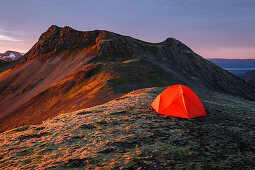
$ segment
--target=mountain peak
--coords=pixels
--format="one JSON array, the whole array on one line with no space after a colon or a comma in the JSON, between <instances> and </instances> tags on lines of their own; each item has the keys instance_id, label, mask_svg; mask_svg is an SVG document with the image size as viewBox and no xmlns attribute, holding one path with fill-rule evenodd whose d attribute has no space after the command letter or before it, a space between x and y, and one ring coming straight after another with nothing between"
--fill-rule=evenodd
<instances>
[{"instance_id":1,"label":"mountain peak","mask_svg":"<svg viewBox=\"0 0 255 170\"><path fill-rule=\"evenodd\" d=\"M58 26L53 24L53 25L50 26L49 29L56 28L61 28Z\"/></svg>"},{"instance_id":2,"label":"mountain peak","mask_svg":"<svg viewBox=\"0 0 255 170\"><path fill-rule=\"evenodd\" d=\"M94 45L98 43L98 40L102 40L106 35L107 31L102 30L88 31L78 31L68 26L61 27L55 26L57 25L52 25L52 26L48 28L48 30L41 35L38 41L29 51L24 57L20 63L21 64L27 61L31 60L37 56L51 52L55 53L61 51L65 51L63 50L70 49L80 47L88 47Z\"/></svg>"},{"instance_id":3,"label":"mountain peak","mask_svg":"<svg viewBox=\"0 0 255 170\"><path fill-rule=\"evenodd\" d=\"M161 43L169 47L175 48L177 47L179 49L186 50L184 51L193 53L193 51L186 45L180 41L174 38L170 37L168 38L164 41Z\"/></svg>"},{"instance_id":4,"label":"mountain peak","mask_svg":"<svg viewBox=\"0 0 255 170\"><path fill-rule=\"evenodd\" d=\"M164 42L177 41L179 40L176 40L176 39L172 37L170 37L166 38L166 40Z\"/></svg>"},{"instance_id":5,"label":"mountain peak","mask_svg":"<svg viewBox=\"0 0 255 170\"><path fill-rule=\"evenodd\" d=\"M59 29L62 28L56 25L52 25L47 29L50 30Z\"/></svg>"},{"instance_id":6,"label":"mountain peak","mask_svg":"<svg viewBox=\"0 0 255 170\"><path fill-rule=\"evenodd\" d=\"M56 36L56 35L64 32L69 33L72 31L72 32L76 32L74 31L78 32L79 31L72 29L74 28L68 27L70 26L59 27L55 25L53 25L49 27L46 32L45 32L40 36L39 41L41 40L45 40L45 39L50 37L52 36Z\"/></svg>"}]
</instances>

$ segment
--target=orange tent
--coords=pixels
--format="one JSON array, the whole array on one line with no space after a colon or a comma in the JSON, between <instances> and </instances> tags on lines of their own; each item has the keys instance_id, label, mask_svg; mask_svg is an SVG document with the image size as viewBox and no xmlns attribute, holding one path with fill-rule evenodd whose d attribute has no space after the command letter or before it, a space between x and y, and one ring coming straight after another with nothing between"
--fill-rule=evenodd
<instances>
[{"instance_id":1,"label":"orange tent","mask_svg":"<svg viewBox=\"0 0 255 170\"><path fill-rule=\"evenodd\" d=\"M177 117L186 118L188 119L202 116L206 116L206 113L204 108L200 100L193 91L189 88L183 85L174 85L165 89L162 93L158 95L151 105L154 110L159 114L167 115Z\"/></svg>"}]
</instances>

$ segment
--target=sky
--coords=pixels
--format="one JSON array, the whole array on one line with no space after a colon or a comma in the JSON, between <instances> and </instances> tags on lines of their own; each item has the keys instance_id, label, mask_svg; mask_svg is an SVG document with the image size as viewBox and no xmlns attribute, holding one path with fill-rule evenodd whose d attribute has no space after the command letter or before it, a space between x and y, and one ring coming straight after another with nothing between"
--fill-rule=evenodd
<instances>
[{"instance_id":1,"label":"sky","mask_svg":"<svg viewBox=\"0 0 255 170\"><path fill-rule=\"evenodd\" d=\"M175 38L181 41L190 47L193 51L206 58L255 58L255 0L72 0L21 0L0 0L0 53L9 50L14 50L22 52L27 52L37 41L41 34L47 30L51 25L66 26L70 26L75 29L84 31L100 29L134 37L145 41L154 42L160 42L169 37Z\"/></svg>"}]
</instances>

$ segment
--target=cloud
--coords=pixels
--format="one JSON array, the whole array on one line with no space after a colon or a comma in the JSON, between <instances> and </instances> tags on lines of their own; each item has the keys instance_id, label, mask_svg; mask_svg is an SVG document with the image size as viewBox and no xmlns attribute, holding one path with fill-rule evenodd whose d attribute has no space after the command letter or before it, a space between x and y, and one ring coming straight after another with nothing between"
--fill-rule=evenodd
<instances>
[{"instance_id":1,"label":"cloud","mask_svg":"<svg viewBox=\"0 0 255 170\"><path fill-rule=\"evenodd\" d=\"M13 41L18 42L16 41L21 41L21 40L13 38L8 36L2 35L0 35L0 41Z\"/></svg>"}]
</instances>

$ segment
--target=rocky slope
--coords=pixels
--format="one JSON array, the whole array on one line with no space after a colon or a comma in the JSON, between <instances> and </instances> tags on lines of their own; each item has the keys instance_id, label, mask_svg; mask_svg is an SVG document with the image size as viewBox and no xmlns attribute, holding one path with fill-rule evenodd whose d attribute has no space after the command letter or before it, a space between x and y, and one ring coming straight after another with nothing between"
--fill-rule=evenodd
<instances>
[{"instance_id":1,"label":"rocky slope","mask_svg":"<svg viewBox=\"0 0 255 170\"><path fill-rule=\"evenodd\" d=\"M73 168L82 169L87 168L120 169L124 168L135 169L239 169L254 169L255 165L254 161L255 157L255 138L254 134L255 130L255 103L238 97L201 89L193 89L200 98L207 112L207 116L189 120L185 119L169 117L162 117L150 109L150 105L154 99L164 88L148 88L134 91L124 96L105 104L74 112L61 115L35 125L25 126L5 132L0 135L0 169L54 169Z\"/></svg>"},{"instance_id":2,"label":"rocky slope","mask_svg":"<svg viewBox=\"0 0 255 170\"><path fill-rule=\"evenodd\" d=\"M13 51L9 51L11 50L7 51L4 53L0 53L0 60L9 61L13 61L21 59L21 58L24 54L19 52Z\"/></svg>"},{"instance_id":3,"label":"rocky slope","mask_svg":"<svg viewBox=\"0 0 255 170\"><path fill-rule=\"evenodd\" d=\"M255 89L250 86L243 80L227 72L219 67L196 54L188 47L179 41L173 38L169 38L161 43L151 43L145 42L129 37L102 30L84 32L75 30L69 27L58 27L53 25L46 32L42 34L37 43L32 47L30 51L23 56L19 64L13 69L0 74L0 131L2 131L23 125L37 123L59 114L73 111L101 104L134 90L141 88L157 86L166 86L176 84L181 84L208 89L243 97L251 100L255 100Z\"/></svg>"}]
</instances>

